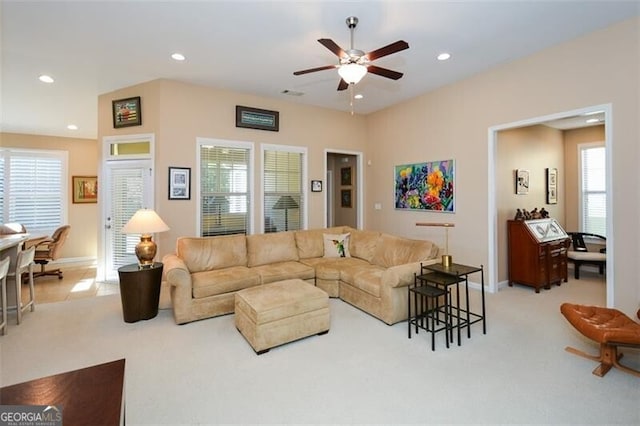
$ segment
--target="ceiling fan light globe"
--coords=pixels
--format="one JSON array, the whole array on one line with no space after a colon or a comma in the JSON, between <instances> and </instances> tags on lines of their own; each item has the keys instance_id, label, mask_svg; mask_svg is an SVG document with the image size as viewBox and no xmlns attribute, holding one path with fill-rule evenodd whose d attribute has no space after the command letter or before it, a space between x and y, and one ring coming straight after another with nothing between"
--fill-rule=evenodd
<instances>
[{"instance_id":1,"label":"ceiling fan light globe","mask_svg":"<svg viewBox=\"0 0 640 426\"><path fill-rule=\"evenodd\" d=\"M351 84L357 84L367 73L367 68L361 64L351 63L340 66L338 72L340 76L346 83Z\"/></svg>"}]
</instances>

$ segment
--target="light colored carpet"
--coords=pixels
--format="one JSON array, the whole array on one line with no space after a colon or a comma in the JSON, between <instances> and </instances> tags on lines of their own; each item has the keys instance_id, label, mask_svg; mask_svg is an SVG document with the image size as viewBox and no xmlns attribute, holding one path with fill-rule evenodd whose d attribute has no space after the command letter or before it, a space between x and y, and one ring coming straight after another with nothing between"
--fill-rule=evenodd
<instances>
[{"instance_id":1,"label":"light colored carpet","mask_svg":"<svg viewBox=\"0 0 640 426\"><path fill-rule=\"evenodd\" d=\"M407 323L390 326L339 300L331 300L332 320L330 333L287 344L258 357L234 326L232 314L177 327L169 310L162 310L155 319L129 324L123 323L119 295L39 305L34 313L28 312L20 326L11 325L8 334L0 338L0 382L3 386L126 357L126 423L130 425L239 423L244 424L286 423L359 424L441 423L506 424L640 424L640 379L614 369L602 379L591 374L596 363L564 352L566 344L596 353L596 345L580 336L561 316L559 306L563 301L604 305L604 281L587 277L535 294L531 288L515 286L487 296L488 332L483 336L480 323L473 326L471 340L465 338L462 345L446 349L441 334L432 353L427 332L407 340ZM640 352L627 350L623 361L639 369ZM472 290L472 303L478 307L479 293Z\"/></svg>"}]
</instances>

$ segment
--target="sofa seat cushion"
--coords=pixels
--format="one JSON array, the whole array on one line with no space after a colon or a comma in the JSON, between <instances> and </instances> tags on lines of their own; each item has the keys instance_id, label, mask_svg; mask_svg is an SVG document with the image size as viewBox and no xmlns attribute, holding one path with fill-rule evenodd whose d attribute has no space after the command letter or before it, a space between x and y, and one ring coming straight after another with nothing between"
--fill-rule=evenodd
<instances>
[{"instance_id":1,"label":"sofa seat cushion","mask_svg":"<svg viewBox=\"0 0 640 426\"><path fill-rule=\"evenodd\" d=\"M380 297L380 293L381 281L385 268L374 265L369 265L365 266L354 266L341 269L340 276L341 281L361 290L376 297Z\"/></svg>"},{"instance_id":2,"label":"sofa seat cushion","mask_svg":"<svg viewBox=\"0 0 640 426\"><path fill-rule=\"evenodd\" d=\"M292 279L296 278L304 280L313 279L315 276L315 272L313 268L298 262L289 261L291 262L279 262L271 264L253 267L251 270L256 272L261 278L261 283L264 284L271 283L277 281Z\"/></svg>"},{"instance_id":3,"label":"sofa seat cushion","mask_svg":"<svg viewBox=\"0 0 640 426\"><path fill-rule=\"evenodd\" d=\"M321 258L307 259L300 261L314 268L315 272L317 278L328 280L340 280L340 270L343 268L369 265L366 261L351 257L349 258Z\"/></svg>"},{"instance_id":4,"label":"sofa seat cushion","mask_svg":"<svg viewBox=\"0 0 640 426\"><path fill-rule=\"evenodd\" d=\"M261 285L260 276L257 272L242 266L237 266L223 269L193 273L192 278L193 296L195 299L233 292L247 288Z\"/></svg>"},{"instance_id":5,"label":"sofa seat cushion","mask_svg":"<svg viewBox=\"0 0 640 426\"><path fill-rule=\"evenodd\" d=\"M265 285L244 290L236 293L236 309L240 309L254 324L264 324L305 313L328 308L329 304L327 294L323 291L310 284L296 279L276 282Z\"/></svg>"}]
</instances>

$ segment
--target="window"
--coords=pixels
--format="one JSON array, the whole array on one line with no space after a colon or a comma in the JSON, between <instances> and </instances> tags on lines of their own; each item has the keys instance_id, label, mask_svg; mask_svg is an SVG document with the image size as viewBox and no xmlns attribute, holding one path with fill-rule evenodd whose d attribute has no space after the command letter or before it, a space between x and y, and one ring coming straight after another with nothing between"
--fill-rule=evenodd
<instances>
[{"instance_id":1,"label":"window","mask_svg":"<svg viewBox=\"0 0 640 426\"><path fill-rule=\"evenodd\" d=\"M281 231L299 230L304 228L304 190L306 149L293 147L271 146L263 146L264 231L265 233Z\"/></svg>"},{"instance_id":2,"label":"window","mask_svg":"<svg viewBox=\"0 0 640 426\"><path fill-rule=\"evenodd\" d=\"M66 223L67 197L67 159L68 155L66 151L20 150L11 149L0 149L0 174L2 178L0 185L0 206L2 210L2 222L7 223L20 222L29 232L50 233L58 227Z\"/></svg>"},{"instance_id":3,"label":"window","mask_svg":"<svg viewBox=\"0 0 640 426\"><path fill-rule=\"evenodd\" d=\"M606 158L605 147L601 145L594 145L588 144L579 147L580 159L580 194L581 198L580 207L580 225L582 232L586 232L601 235L606 237Z\"/></svg>"},{"instance_id":4,"label":"window","mask_svg":"<svg viewBox=\"0 0 640 426\"><path fill-rule=\"evenodd\" d=\"M200 236L207 236L250 233L251 202L250 181L253 145L248 143L236 143L203 139L199 139L199 153L200 175L199 180L200 226Z\"/></svg>"}]
</instances>

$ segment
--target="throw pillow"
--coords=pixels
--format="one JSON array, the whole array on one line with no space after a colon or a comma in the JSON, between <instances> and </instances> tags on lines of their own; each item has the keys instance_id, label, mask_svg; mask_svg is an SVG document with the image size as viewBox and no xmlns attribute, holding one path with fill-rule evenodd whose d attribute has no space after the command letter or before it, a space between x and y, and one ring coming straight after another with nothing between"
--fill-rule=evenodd
<instances>
[{"instance_id":1,"label":"throw pillow","mask_svg":"<svg viewBox=\"0 0 640 426\"><path fill-rule=\"evenodd\" d=\"M324 258L343 257L351 257L349 250L349 241L350 233L344 234L323 234L324 250Z\"/></svg>"}]
</instances>

